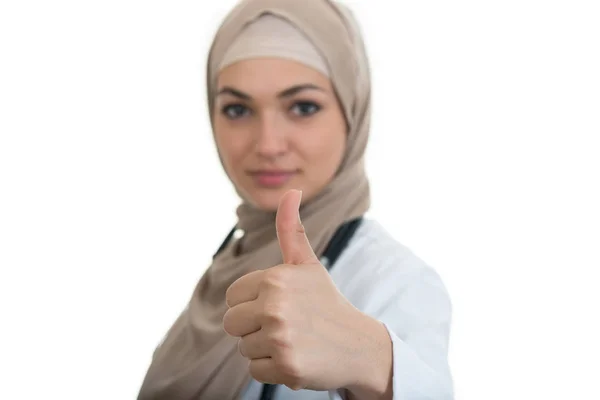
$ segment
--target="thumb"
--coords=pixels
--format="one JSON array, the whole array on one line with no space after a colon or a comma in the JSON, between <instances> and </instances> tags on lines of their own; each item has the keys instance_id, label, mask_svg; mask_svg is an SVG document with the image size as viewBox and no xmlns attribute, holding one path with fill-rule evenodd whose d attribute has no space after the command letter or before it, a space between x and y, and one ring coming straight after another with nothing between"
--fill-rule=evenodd
<instances>
[{"instance_id":1,"label":"thumb","mask_svg":"<svg viewBox=\"0 0 600 400\"><path fill-rule=\"evenodd\" d=\"M299 214L302 192L297 190L290 190L283 195L280 201L276 217L276 227L278 239L283 258L284 264L290 264L317 263L318 259L315 254L305 233Z\"/></svg>"}]
</instances>

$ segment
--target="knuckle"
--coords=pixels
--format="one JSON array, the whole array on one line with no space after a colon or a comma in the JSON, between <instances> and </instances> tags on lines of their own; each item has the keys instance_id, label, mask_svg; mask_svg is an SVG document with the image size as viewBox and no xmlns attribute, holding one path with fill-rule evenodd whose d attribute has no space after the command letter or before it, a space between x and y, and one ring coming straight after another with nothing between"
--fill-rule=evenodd
<instances>
[{"instance_id":1,"label":"knuckle","mask_svg":"<svg viewBox=\"0 0 600 400\"><path fill-rule=\"evenodd\" d=\"M293 346L292 345L293 341L290 334L289 330L285 329L280 329L267 334L268 341L271 347L276 351L283 352L287 350L291 350Z\"/></svg>"},{"instance_id":2,"label":"knuckle","mask_svg":"<svg viewBox=\"0 0 600 400\"><path fill-rule=\"evenodd\" d=\"M287 271L283 268L270 268L272 269L265 270L264 277L261 283L267 287L284 289L286 285L288 279L287 275Z\"/></svg>"},{"instance_id":3,"label":"knuckle","mask_svg":"<svg viewBox=\"0 0 600 400\"><path fill-rule=\"evenodd\" d=\"M299 234L304 235L305 233L305 229L303 224L301 223L297 223L299 224L295 224L295 232Z\"/></svg>"},{"instance_id":4,"label":"knuckle","mask_svg":"<svg viewBox=\"0 0 600 400\"><path fill-rule=\"evenodd\" d=\"M287 316L281 303L275 302L270 302L265 305L263 309L263 317L265 323L285 324L287 320Z\"/></svg>"},{"instance_id":5,"label":"knuckle","mask_svg":"<svg viewBox=\"0 0 600 400\"><path fill-rule=\"evenodd\" d=\"M292 356L287 356L289 357L285 357L278 367L286 386L287 386L294 390L298 390L303 388L305 379L304 374L301 367L296 358Z\"/></svg>"}]
</instances>

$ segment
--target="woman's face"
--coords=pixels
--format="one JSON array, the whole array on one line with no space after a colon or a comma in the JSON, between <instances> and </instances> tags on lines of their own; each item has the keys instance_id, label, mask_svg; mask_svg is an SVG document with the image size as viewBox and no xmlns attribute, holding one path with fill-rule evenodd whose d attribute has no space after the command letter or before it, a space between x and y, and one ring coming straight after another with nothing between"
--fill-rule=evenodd
<instances>
[{"instance_id":1,"label":"woman's face","mask_svg":"<svg viewBox=\"0 0 600 400\"><path fill-rule=\"evenodd\" d=\"M320 192L333 178L344 154L346 139L346 122L331 83L327 77L316 70L297 62L280 59L253 59L238 62L227 67L220 72L217 82L217 95L213 112L216 143L226 169L234 184L247 200L257 207L266 210L276 210L282 195L289 189L299 189L303 191L303 201L309 200Z\"/></svg>"}]
</instances>

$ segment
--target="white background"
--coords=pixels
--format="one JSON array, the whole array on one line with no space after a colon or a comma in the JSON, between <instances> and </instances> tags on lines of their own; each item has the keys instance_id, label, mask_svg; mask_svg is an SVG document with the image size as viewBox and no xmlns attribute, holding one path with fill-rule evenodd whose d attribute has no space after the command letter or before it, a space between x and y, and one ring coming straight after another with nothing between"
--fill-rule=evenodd
<instances>
[{"instance_id":1,"label":"white background","mask_svg":"<svg viewBox=\"0 0 600 400\"><path fill-rule=\"evenodd\" d=\"M213 32L234 1L1 1L0 12L0 399L134 399L154 348L183 305L233 221L237 199L216 158L205 105L204 65ZM600 32L597 2L512 0L494 1L351 1L363 28L373 68L374 118L368 165L374 196L371 216L378 219L400 240L438 270L451 293L454 309L450 356L458 400L600 398L599 290L600 244L600 145Z\"/></svg>"}]
</instances>

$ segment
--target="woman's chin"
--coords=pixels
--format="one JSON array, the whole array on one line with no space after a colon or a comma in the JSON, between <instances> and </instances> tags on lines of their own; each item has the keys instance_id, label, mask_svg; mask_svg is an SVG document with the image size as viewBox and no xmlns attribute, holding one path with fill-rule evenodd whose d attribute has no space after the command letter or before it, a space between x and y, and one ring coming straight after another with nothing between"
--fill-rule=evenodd
<instances>
[{"instance_id":1,"label":"woman's chin","mask_svg":"<svg viewBox=\"0 0 600 400\"><path fill-rule=\"evenodd\" d=\"M305 189L294 185L284 185L277 188L252 188L252 190L248 192L248 199L255 207L265 211L277 211L281 199L286 192L293 189ZM303 202L309 198L310 194L304 191L303 196Z\"/></svg>"},{"instance_id":2,"label":"woman's chin","mask_svg":"<svg viewBox=\"0 0 600 400\"><path fill-rule=\"evenodd\" d=\"M280 199L287 190L288 189L283 188L281 189L254 189L249 195L249 199L254 206L255 207L265 211L276 211L278 208Z\"/></svg>"}]
</instances>

